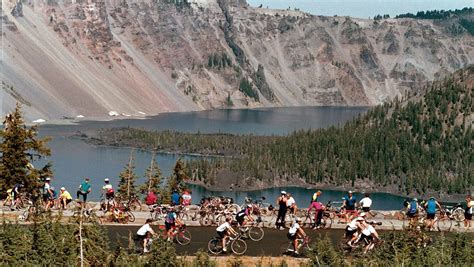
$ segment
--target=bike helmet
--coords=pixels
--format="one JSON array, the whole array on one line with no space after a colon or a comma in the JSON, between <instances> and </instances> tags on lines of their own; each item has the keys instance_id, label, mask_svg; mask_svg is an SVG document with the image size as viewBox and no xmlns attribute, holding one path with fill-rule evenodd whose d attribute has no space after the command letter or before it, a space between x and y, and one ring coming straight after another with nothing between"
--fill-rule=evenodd
<instances>
[{"instance_id":1,"label":"bike helmet","mask_svg":"<svg viewBox=\"0 0 474 267\"><path fill-rule=\"evenodd\" d=\"M63 191L66 189L63 187L61 187L60 190Z\"/></svg>"},{"instance_id":2,"label":"bike helmet","mask_svg":"<svg viewBox=\"0 0 474 267\"><path fill-rule=\"evenodd\" d=\"M418 201L418 199L417 198L413 198L413 201Z\"/></svg>"},{"instance_id":3,"label":"bike helmet","mask_svg":"<svg viewBox=\"0 0 474 267\"><path fill-rule=\"evenodd\" d=\"M353 194L353 191L348 191L348 194Z\"/></svg>"},{"instance_id":4,"label":"bike helmet","mask_svg":"<svg viewBox=\"0 0 474 267\"><path fill-rule=\"evenodd\" d=\"M108 183L110 181L107 177L106 179L105 177L104 182Z\"/></svg>"},{"instance_id":5,"label":"bike helmet","mask_svg":"<svg viewBox=\"0 0 474 267\"><path fill-rule=\"evenodd\" d=\"M252 208L252 205L251 204L247 204L246 207L248 208Z\"/></svg>"},{"instance_id":6,"label":"bike helmet","mask_svg":"<svg viewBox=\"0 0 474 267\"><path fill-rule=\"evenodd\" d=\"M45 179L46 181L50 181L52 179L50 177L46 177Z\"/></svg>"},{"instance_id":7,"label":"bike helmet","mask_svg":"<svg viewBox=\"0 0 474 267\"><path fill-rule=\"evenodd\" d=\"M285 191L281 191L281 192L282 195L286 195L288 193Z\"/></svg>"},{"instance_id":8,"label":"bike helmet","mask_svg":"<svg viewBox=\"0 0 474 267\"><path fill-rule=\"evenodd\" d=\"M302 222L302 219L298 217L294 219L296 220L294 221L298 222Z\"/></svg>"}]
</instances>

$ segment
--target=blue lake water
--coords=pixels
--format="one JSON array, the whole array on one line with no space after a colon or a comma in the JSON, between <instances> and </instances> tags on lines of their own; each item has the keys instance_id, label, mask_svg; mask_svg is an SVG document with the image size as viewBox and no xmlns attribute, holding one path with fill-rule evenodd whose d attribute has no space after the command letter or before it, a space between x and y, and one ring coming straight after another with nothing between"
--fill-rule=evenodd
<instances>
[{"instance_id":1,"label":"blue lake water","mask_svg":"<svg viewBox=\"0 0 474 267\"><path fill-rule=\"evenodd\" d=\"M175 130L185 132L197 132L210 133L221 132L237 134L274 135L285 135L296 130L322 128L341 124L366 111L368 108L354 107L300 107L296 108L283 108L240 110L219 110L183 113L169 113L146 119L132 119L104 122L88 121L75 125L45 125L40 128L41 135L53 137L50 145L53 155L42 161L52 161L55 174L52 185L58 187L65 186L71 193L75 192L82 179L90 176L93 190L90 197L97 200L100 195L99 190L105 178L109 178L115 186L118 182L118 175L123 169L129 160L131 148L114 148L89 145L80 140L68 137L72 133L79 131L86 132L102 128L123 127L136 127L157 130ZM301 206L308 206L310 197L314 191L302 188L276 188L247 192L213 192L197 186L192 186L194 202L199 201L201 197L213 195L223 195L233 197L236 203L244 202L245 195L256 199L264 195L268 202L272 204L282 189L292 193ZM382 193L373 194L375 209L400 209L404 198ZM151 160L151 152L135 150L136 173L140 176L139 183L144 181L143 175ZM166 154L158 154L156 159L164 175L167 177L179 156ZM323 202L330 200L340 201L345 192L325 190L322 197Z\"/></svg>"}]
</instances>

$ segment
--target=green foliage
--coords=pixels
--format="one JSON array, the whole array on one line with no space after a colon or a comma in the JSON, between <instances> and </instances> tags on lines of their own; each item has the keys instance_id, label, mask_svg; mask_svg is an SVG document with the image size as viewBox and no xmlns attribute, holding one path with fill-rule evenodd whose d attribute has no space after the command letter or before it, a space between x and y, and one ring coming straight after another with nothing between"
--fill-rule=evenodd
<instances>
[{"instance_id":1,"label":"green foliage","mask_svg":"<svg viewBox=\"0 0 474 267\"><path fill-rule=\"evenodd\" d=\"M21 266L42 265L55 266L53 265L71 266L78 265L79 249L78 224L63 224L57 220L55 221L49 219L39 222L35 222L29 228L23 225L3 223L0 229L0 265L17 265ZM85 263L91 266L101 266L106 265L109 256L108 245L108 240L104 230L95 225L88 225L83 228L84 250L84 255Z\"/></svg>"},{"instance_id":2,"label":"green foliage","mask_svg":"<svg viewBox=\"0 0 474 267\"><path fill-rule=\"evenodd\" d=\"M196 256L193 262L192 266L195 267L213 267L217 266L216 262L210 259L210 258L209 254L205 251L201 249L199 249L197 253L196 251L195 257Z\"/></svg>"},{"instance_id":3,"label":"green foliage","mask_svg":"<svg viewBox=\"0 0 474 267\"><path fill-rule=\"evenodd\" d=\"M51 164L48 164L41 169L35 169L31 164L36 160L40 159L44 156L48 156L52 153L46 146L48 139L39 139L38 136L37 126L27 127L23 121L20 104L17 104L15 110L11 113L7 115L3 124L5 126L0 131L0 139L1 137L0 150L2 156L0 160L0 192L12 188L15 183L24 183L26 189L30 192L36 191L40 185L38 179L45 176L51 175Z\"/></svg>"},{"instance_id":4,"label":"green foliage","mask_svg":"<svg viewBox=\"0 0 474 267\"><path fill-rule=\"evenodd\" d=\"M474 36L474 22L473 20L461 19L459 22L460 25L465 29L472 35Z\"/></svg>"},{"instance_id":5,"label":"green foliage","mask_svg":"<svg viewBox=\"0 0 474 267\"><path fill-rule=\"evenodd\" d=\"M160 192L161 188L162 179L162 175L161 170L156 162L154 155L153 157L150 164L150 165L145 172L145 182L144 184L140 186L139 190L141 194L146 194L150 191L156 192Z\"/></svg>"},{"instance_id":6,"label":"green foliage","mask_svg":"<svg viewBox=\"0 0 474 267\"><path fill-rule=\"evenodd\" d=\"M242 92L247 96L256 100L257 101L259 100L259 96L258 95L254 90L252 85L246 78L242 78L239 86L239 90Z\"/></svg>"},{"instance_id":7,"label":"green foliage","mask_svg":"<svg viewBox=\"0 0 474 267\"><path fill-rule=\"evenodd\" d=\"M135 183L138 177L135 172L135 166L133 153L133 149L132 148L129 161L122 172L119 175L119 181L117 193L117 198L121 200L128 200L134 195L136 195L137 191L137 189Z\"/></svg>"},{"instance_id":8,"label":"green foliage","mask_svg":"<svg viewBox=\"0 0 474 267\"><path fill-rule=\"evenodd\" d=\"M150 257L148 263L144 266L177 266L178 262L176 252L174 247L170 243L165 240L161 238L159 239L155 239L152 244L152 251L154 251L157 253L150 253Z\"/></svg>"},{"instance_id":9,"label":"green foliage","mask_svg":"<svg viewBox=\"0 0 474 267\"><path fill-rule=\"evenodd\" d=\"M471 7L467 7L460 10L459 9L451 10L442 10L420 11L415 14L409 13L397 15L395 18L406 18L427 19L445 19L449 18L453 16L461 16L471 14L474 12L474 9Z\"/></svg>"},{"instance_id":10,"label":"green foliage","mask_svg":"<svg viewBox=\"0 0 474 267\"><path fill-rule=\"evenodd\" d=\"M313 253L310 254L309 257L312 263L319 266L322 265L326 266L331 265L338 266L342 265L343 261L343 257L341 252L336 250L331 242L331 241L327 235L323 237L320 235L313 247Z\"/></svg>"}]
</instances>

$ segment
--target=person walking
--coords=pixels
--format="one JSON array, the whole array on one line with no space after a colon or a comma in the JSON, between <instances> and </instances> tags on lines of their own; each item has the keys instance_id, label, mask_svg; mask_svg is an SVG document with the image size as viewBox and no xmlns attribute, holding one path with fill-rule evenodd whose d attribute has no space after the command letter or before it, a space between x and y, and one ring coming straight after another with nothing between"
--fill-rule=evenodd
<instances>
[{"instance_id":1,"label":"person walking","mask_svg":"<svg viewBox=\"0 0 474 267\"><path fill-rule=\"evenodd\" d=\"M281 191L281 195L280 196L277 200L277 205L279 208L277 218L275 223L276 229L284 230L282 228L282 227L285 228L285 219L287 211L287 198L286 193L285 191Z\"/></svg>"},{"instance_id":2,"label":"person walking","mask_svg":"<svg viewBox=\"0 0 474 267\"><path fill-rule=\"evenodd\" d=\"M324 205L320 202L318 201L318 197L321 195L321 191L319 191L315 193L312 198L311 203L308 209L308 214L310 214L311 210L314 209L315 209L314 221L313 229L317 229L320 228L322 217L325 208Z\"/></svg>"},{"instance_id":3,"label":"person walking","mask_svg":"<svg viewBox=\"0 0 474 267\"><path fill-rule=\"evenodd\" d=\"M88 195L91 191L90 179L89 178L85 178L85 179L80 185L76 195L77 197L76 201L80 201L79 197L82 196L83 198L83 204L85 204L87 200L87 197Z\"/></svg>"}]
</instances>

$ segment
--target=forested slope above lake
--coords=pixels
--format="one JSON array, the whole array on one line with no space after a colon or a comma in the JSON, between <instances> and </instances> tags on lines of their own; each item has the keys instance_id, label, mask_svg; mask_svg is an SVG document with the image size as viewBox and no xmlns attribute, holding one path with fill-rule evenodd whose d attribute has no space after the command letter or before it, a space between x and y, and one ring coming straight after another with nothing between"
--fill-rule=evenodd
<instances>
[{"instance_id":1,"label":"forested slope above lake","mask_svg":"<svg viewBox=\"0 0 474 267\"><path fill-rule=\"evenodd\" d=\"M332 187L350 187L389 191L395 193L429 194L435 192L452 194L465 192L472 189L474 169L473 136L472 126L474 118L472 95L472 89L474 82L474 66L470 66L442 80L427 85L414 94L403 99L389 102L371 109L367 113L340 127L333 127L325 129L297 131L285 137L242 136L226 134L188 134L173 132L152 132L140 129L125 128L104 130L91 140L98 144L137 147L175 153L192 153L225 156L194 159L187 162L188 175L192 181L216 189L228 189L231 184L234 188L249 189L285 185L312 185Z\"/></svg>"}]
</instances>

